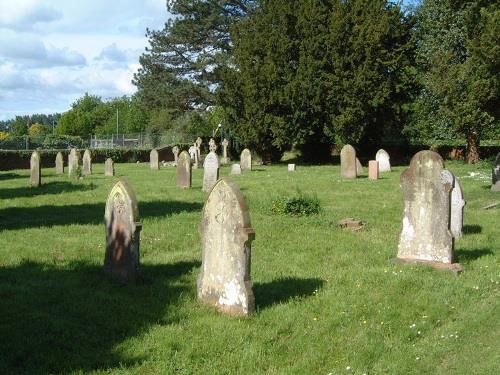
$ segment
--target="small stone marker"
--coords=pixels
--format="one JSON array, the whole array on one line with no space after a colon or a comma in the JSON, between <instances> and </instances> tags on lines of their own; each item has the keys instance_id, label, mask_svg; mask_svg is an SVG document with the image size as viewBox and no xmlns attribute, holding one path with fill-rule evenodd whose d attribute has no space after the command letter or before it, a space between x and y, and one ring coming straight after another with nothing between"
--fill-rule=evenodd
<instances>
[{"instance_id":1,"label":"small stone marker","mask_svg":"<svg viewBox=\"0 0 500 375\"><path fill-rule=\"evenodd\" d=\"M500 153L498 153L495 162L495 164L492 170L492 182L491 191L496 192L500 192Z\"/></svg>"},{"instance_id":2,"label":"small stone marker","mask_svg":"<svg viewBox=\"0 0 500 375\"><path fill-rule=\"evenodd\" d=\"M68 173L69 177L76 177L76 178L80 177L79 174L80 157L80 153L77 149L73 148L70 152L68 158Z\"/></svg>"},{"instance_id":3,"label":"small stone marker","mask_svg":"<svg viewBox=\"0 0 500 375\"><path fill-rule=\"evenodd\" d=\"M85 175L91 175L92 173L92 165L91 154L89 150L87 148L84 152L83 159L83 168L82 173Z\"/></svg>"},{"instance_id":4,"label":"small stone marker","mask_svg":"<svg viewBox=\"0 0 500 375\"><path fill-rule=\"evenodd\" d=\"M381 149L377 151L375 160L379 162L379 172L391 172L390 158L388 153L383 149Z\"/></svg>"},{"instance_id":5,"label":"small stone marker","mask_svg":"<svg viewBox=\"0 0 500 375\"><path fill-rule=\"evenodd\" d=\"M58 152L56 156L55 163L55 170L56 174L64 174L64 160L63 156L61 152Z\"/></svg>"},{"instance_id":6,"label":"small stone marker","mask_svg":"<svg viewBox=\"0 0 500 375\"><path fill-rule=\"evenodd\" d=\"M227 164L229 161L229 159L227 155L227 148L229 144L229 142L225 137L222 143L223 149L223 151L222 164Z\"/></svg>"},{"instance_id":7,"label":"small stone marker","mask_svg":"<svg viewBox=\"0 0 500 375\"><path fill-rule=\"evenodd\" d=\"M209 143L209 148L210 152L216 152L217 148L217 145L214 139L212 138L210 138Z\"/></svg>"},{"instance_id":8,"label":"small stone marker","mask_svg":"<svg viewBox=\"0 0 500 375\"><path fill-rule=\"evenodd\" d=\"M375 160L370 160L369 163L368 178L371 180L377 180L379 177L379 162Z\"/></svg>"},{"instance_id":9,"label":"small stone marker","mask_svg":"<svg viewBox=\"0 0 500 375\"><path fill-rule=\"evenodd\" d=\"M241 175L241 169L240 164L232 164L231 171L231 175Z\"/></svg>"},{"instance_id":10,"label":"small stone marker","mask_svg":"<svg viewBox=\"0 0 500 375\"><path fill-rule=\"evenodd\" d=\"M179 151L179 147L177 146L175 146L172 148L172 152L174 156L174 164L176 167L178 158Z\"/></svg>"},{"instance_id":11,"label":"small stone marker","mask_svg":"<svg viewBox=\"0 0 500 375\"><path fill-rule=\"evenodd\" d=\"M241 170L242 172L247 171L251 171L252 169L252 158L251 153L249 149L245 148L241 153L240 158L240 164Z\"/></svg>"},{"instance_id":12,"label":"small stone marker","mask_svg":"<svg viewBox=\"0 0 500 375\"><path fill-rule=\"evenodd\" d=\"M34 151L31 156L30 161L30 185L33 187L39 187L41 184L41 157L39 152L38 151Z\"/></svg>"},{"instance_id":13,"label":"small stone marker","mask_svg":"<svg viewBox=\"0 0 500 375\"><path fill-rule=\"evenodd\" d=\"M114 176L115 173L114 168L114 163L112 159L111 158L107 158L105 162L105 176L110 176L110 177Z\"/></svg>"},{"instance_id":14,"label":"small stone marker","mask_svg":"<svg viewBox=\"0 0 500 375\"><path fill-rule=\"evenodd\" d=\"M205 158L203 166L204 170L203 179L203 184L202 191L209 192L215 184L219 178L219 162L217 154L212 150Z\"/></svg>"},{"instance_id":15,"label":"small stone marker","mask_svg":"<svg viewBox=\"0 0 500 375\"><path fill-rule=\"evenodd\" d=\"M363 167L361 163L357 157L356 159L356 172L357 176L359 176L364 173Z\"/></svg>"},{"instance_id":16,"label":"small stone marker","mask_svg":"<svg viewBox=\"0 0 500 375\"><path fill-rule=\"evenodd\" d=\"M187 151L182 151L179 156L177 166L177 187L184 188L190 188L192 183L191 158Z\"/></svg>"},{"instance_id":17,"label":"small stone marker","mask_svg":"<svg viewBox=\"0 0 500 375\"><path fill-rule=\"evenodd\" d=\"M139 216L137 200L133 191L129 185L124 181L119 181L114 186L108 196L105 211L106 249L104 264L104 272L114 279L122 283L128 283L136 280L139 272L139 262L140 254L139 250L140 240L140 233L142 226L139 221Z\"/></svg>"},{"instance_id":18,"label":"small stone marker","mask_svg":"<svg viewBox=\"0 0 500 375\"><path fill-rule=\"evenodd\" d=\"M288 171L290 172L294 172L296 169L296 165L294 164L288 164Z\"/></svg>"},{"instance_id":19,"label":"small stone marker","mask_svg":"<svg viewBox=\"0 0 500 375\"><path fill-rule=\"evenodd\" d=\"M401 186L404 198L404 211L403 224L399 241L397 258L406 261L412 261L434 263L443 263L449 265L453 262L453 246L452 235L449 229L450 215L450 200L453 178L450 172L444 169L443 161L440 155L432 151L421 151L414 155L409 166L401 175Z\"/></svg>"},{"instance_id":20,"label":"small stone marker","mask_svg":"<svg viewBox=\"0 0 500 375\"><path fill-rule=\"evenodd\" d=\"M245 316L254 311L254 298L250 274L251 256L251 242L255 237L255 233L251 226L250 217L244 197L237 185L228 178L224 177L218 181L212 190L205 204L200 229L202 240L202 259L201 272L197 283L198 298L203 302L216 307L220 311L227 314L237 316Z\"/></svg>"},{"instance_id":21,"label":"small stone marker","mask_svg":"<svg viewBox=\"0 0 500 375\"><path fill-rule=\"evenodd\" d=\"M341 163L341 177L344 178L352 179L357 177L356 152L354 148L348 144L341 149L340 157Z\"/></svg>"},{"instance_id":22,"label":"small stone marker","mask_svg":"<svg viewBox=\"0 0 500 375\"><path fill-rule=\"evenodd\" d=\"M465 201L463 198L463 191L460 183L458 178L454 175L454 186L451 192L450 229L451 233L454 238L460 238L463 233L463 216Z\"/></svg>"},{"instance_id":23,"label":"small stone marker","mask_svg":"<svg viewBox=\"0 0 500 375\"><path fill-rule=\"evenodd\" d=\"M150 168L153 170L158 170L160 169L159 160L159 155L157 150L156 149L152 149L150 153Z\"/></svg>"}]
</instances>

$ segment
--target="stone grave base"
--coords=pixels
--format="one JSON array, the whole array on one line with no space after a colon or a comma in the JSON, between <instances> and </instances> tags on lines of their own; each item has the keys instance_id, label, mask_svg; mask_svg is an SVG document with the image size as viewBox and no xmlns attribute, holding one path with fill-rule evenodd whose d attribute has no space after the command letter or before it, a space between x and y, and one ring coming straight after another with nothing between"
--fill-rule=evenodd
<instances>
[{"instance_id":1,"label":"stone grave base","mask_svg":"<svg viewBox=\"0 0 500 375\"><path fill-rule=\"evenodd\" d=\"M400 264L406 264L413 265L417 264L420 265L429 266L433 268L438 270L451 271L455 273L461 273L464 269L463 265L456 263L446 263L431 261L411 259L394 258L390 260L391 263Z\"/></svg>"}]
</instances>

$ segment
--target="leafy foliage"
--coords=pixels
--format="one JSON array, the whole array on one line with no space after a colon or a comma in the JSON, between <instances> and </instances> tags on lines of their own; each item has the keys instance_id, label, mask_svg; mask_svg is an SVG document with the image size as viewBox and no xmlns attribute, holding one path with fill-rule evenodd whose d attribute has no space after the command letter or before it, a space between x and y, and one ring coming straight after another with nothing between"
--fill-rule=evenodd
<instances>
[{"instance_id":1,"label":"leafy foliage","mask_svg":"<svg viewBox=\"0 0 500 375\"><path fill-rule=\"evenodd\" d=\"M283 214L293 216L306 216L319 213L321 209L319 200L317 196L308 195L300 192L294 196L281 196L273 200L271 209L273 213L279 214Z\"/></svg>"}]
</instances>

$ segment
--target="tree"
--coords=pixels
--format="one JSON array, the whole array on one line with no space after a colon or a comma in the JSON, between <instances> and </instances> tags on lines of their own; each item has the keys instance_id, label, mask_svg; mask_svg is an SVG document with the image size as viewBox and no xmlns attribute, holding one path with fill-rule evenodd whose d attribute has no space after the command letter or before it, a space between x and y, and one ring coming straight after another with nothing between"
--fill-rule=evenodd
<instances>
[{"instance_id":1,"label":"tree","mask_svg":"<svg viewBox=\"0 0 500 375\"><path fill-rule=\"evenodd\" d=\"M102 103L100 96L90 95L86 92L83 97L78 99L72 104L72 108L61 116L57 129L58 134L84 137L84 138L88 137L94 133L96 128L101 124L105 116L97 109Z\"/></svg>"},{"instance_id":2,"label":"tree","mask_svg":"<svg viewBox=\"0 0 500 375\"><path fill-rule=\"evenodd\" d=\"M16 116L15 120L14 121L11 126L11 131L12 135L17 136L22 136L27 135L29 118L26 116Z\"/></svg>"}]
</instances>

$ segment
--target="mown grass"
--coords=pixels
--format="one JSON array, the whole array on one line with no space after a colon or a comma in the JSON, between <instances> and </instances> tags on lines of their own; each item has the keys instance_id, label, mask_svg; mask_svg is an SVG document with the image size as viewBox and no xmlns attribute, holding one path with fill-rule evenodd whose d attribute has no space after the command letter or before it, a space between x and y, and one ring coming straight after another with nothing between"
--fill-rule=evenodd
<instances>
[{"instance_id":1,"label":"mown grass","mask_svg":"<svg viewBox=\"0 0 500 375\"><path fill-rule=\"evenodd\" d=\"M257 310L250 318L237 319L223 316L196 301L196 281L200 266L201 253L198 226L206 193L201 192L202 170L195 170L192 190L176 189L174 168L151 171L146 164L116 164L117 177L126 177L137 194L143 230L141 234L141 260L144 282L125 287L111 283L102 273L105 241L103 219L106 196L116 179L103 176L103 165L94 165L94 175L78 181L55 175L52 169L43 169L42 188L28 188L29 171L0 172L0 373L16 374L27 373L282 374L498 374L500 367L500 232L500 208L486 209L482 207L500 200L500 194L489 192L489 166L483 165L472 167L456 162L446 164L461 179L467 204L465 210L465 235L456 242L456 259L466 267L460 276L424 267L393 264L388 261L395 257L402 214L402 198L399 185L400 166L374 183L363 176L354 181L341 181L338 166L299 166L294 173L287 172L285 165L255 167L255 171L234 178L246 196L256 237L252 245L252 274ZM319 215L292 217L271 213L272 202L278 197L300 193L317 196L322 206ZM337 220L351 216L367 223L358 233L336 227ZM229 174L229 167L222 168L221 176ZM469 178L469 172L480 174Z\"/></svg>"}]
</instances>

